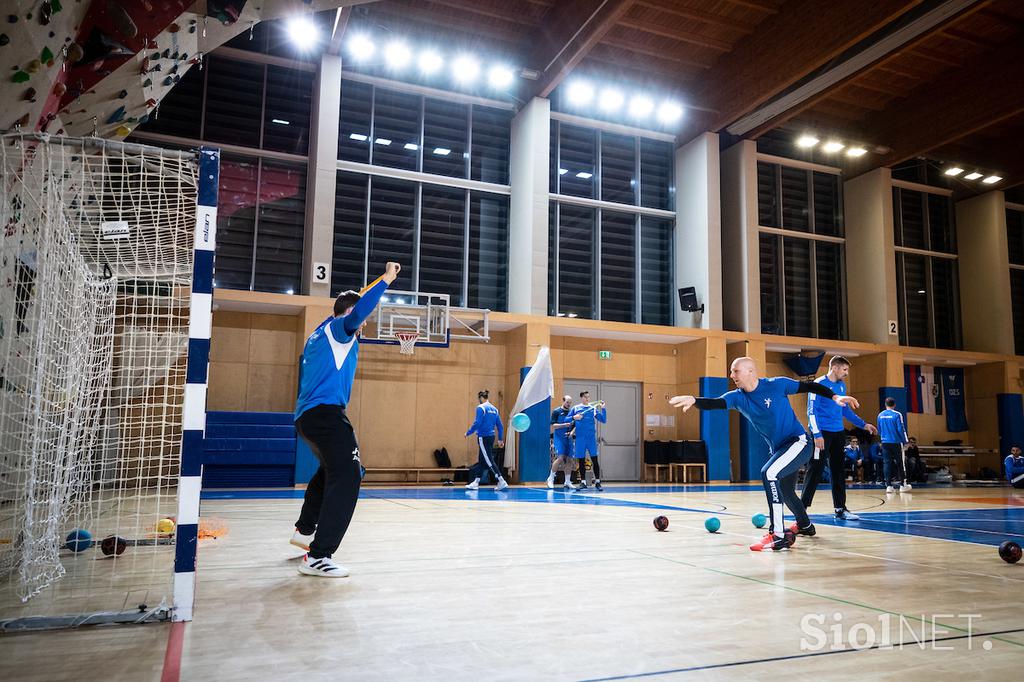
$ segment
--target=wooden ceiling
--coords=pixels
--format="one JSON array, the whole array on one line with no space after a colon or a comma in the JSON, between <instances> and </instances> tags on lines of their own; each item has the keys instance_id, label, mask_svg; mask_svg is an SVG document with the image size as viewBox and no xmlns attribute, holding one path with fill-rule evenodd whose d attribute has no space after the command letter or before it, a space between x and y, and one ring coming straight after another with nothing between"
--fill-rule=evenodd
<instances>
[{"instance_id":1,"label":"wooden ceiling","mask_svg":"<svg viewBox=\"0 0 1024 682\"><path fill-rule=\"evenodd\" d=\"M853 174L920 156L974 165L1007 178L1006 186L1024 182L1024 155L1016 154L1024 122L1024 2L1017 0L910 0L734 0L381 0L358 8L354 22L412 37L499 53L539 75L535 81L522 80L519 98L550 94L571 73L648 88L678 97L688 107L685 123L678 132L681 144L704 131L720 131L790 91L827 67L851 56L901 21L943 5L957 9L949 18L742 134L753 139L769 131L799 132L809 130L866 144L873 151L847 168Z\"/></svg>"}]
</instances>

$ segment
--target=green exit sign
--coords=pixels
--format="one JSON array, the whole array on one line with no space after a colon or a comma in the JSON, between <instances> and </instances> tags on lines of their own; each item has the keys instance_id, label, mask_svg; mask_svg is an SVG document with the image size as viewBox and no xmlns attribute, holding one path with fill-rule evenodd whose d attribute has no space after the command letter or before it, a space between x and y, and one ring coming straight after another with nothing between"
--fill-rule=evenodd
<instances>
[{"instance_id":1,"label":"green exit sign","mask_svg":"<svg viewBox=\"0 0 1024 682\"><path fill-rule=\"evenodd\" d=\"M612 352L608 350L599 350L598 355L599 359L604 360L608 360L612 359Z\"/></svg>"}]
</instances>

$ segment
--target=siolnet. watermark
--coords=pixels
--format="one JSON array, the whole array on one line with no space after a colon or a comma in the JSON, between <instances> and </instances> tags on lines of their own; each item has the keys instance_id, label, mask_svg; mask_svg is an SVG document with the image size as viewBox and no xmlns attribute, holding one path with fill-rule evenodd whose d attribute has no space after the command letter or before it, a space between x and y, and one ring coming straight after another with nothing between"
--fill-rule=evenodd
<instances>
[{"instance_id":1,"label":"siolnet. watermark","mask_svg":"<svg viewBox=\"0 0 1024 682\"><path fill-rule=\"evenodd\" d=\"M915 647L921 650L948 651L959 649L971 650L979 646L986 651L992 649L992 642L988 640L978 642L975 633L981 614L963 614L941 613L913 615L882 613L874 620L845 623L843 613L835 612L830 616L820 613L804 614L800 622L802 636L800 642L800 651L813 651L880 648L885 649L901 649Z\"/></svg>"}]
</instances>

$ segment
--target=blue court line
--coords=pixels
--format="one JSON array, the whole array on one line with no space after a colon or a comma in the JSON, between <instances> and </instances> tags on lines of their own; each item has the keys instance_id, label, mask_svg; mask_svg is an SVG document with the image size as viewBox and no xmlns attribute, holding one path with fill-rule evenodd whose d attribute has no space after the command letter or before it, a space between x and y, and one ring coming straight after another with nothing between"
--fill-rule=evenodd
<instances>
[{"instance_id":1,"label":"blue court line","mask_svg":"<svg viewBox=\"0 0 1024 682\"><path fill-rule=\"evenodd\" d=\"M845 521L836 519L833 515L811 515L815 524L836 526L881 532L984 545L997 546L1006 540L1014 540L1020 543L1024 537L1024 507L997 508L860 513L860 521Z\"/></svg>"},{"instance_id":2,"label":"blue court line","mask_svg":"<svg viewBox=\"0 0 1024 682\"><path fill-rule=\"evenodd\" d=\"M840 654L879 650L888 645L877 644L870 647L858 648L848 648L807 653L747 660L663 670L650 672L588 679L579 682L608 682L681 673L759 664ZM978 639L1022 632L1023 628L986 633L973 633L933 639L933 643L967 639Z\"/></svg>"}]
</instances>

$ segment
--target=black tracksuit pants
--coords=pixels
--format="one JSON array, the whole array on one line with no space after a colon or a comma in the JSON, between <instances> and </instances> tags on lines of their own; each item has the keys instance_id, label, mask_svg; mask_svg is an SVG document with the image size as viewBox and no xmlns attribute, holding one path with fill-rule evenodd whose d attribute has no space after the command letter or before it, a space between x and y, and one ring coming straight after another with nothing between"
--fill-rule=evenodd
<instances>
[{"instance_id":1,"label":"black tracksuit pants","mask_svg":"<svg viewBox=\"0 0 1024 682\"><path fill-rule=\"evenodd\" d=\"M827 459L830 472L832 494L834 509L846 509L846 485L845 462L845 431L833 432L823 431L822 435L825 447L823 451L815 452L815 457L810 460L810 464L801 494L801 499L805 508L810 508Z\"/></svg>"}]
</instances>

